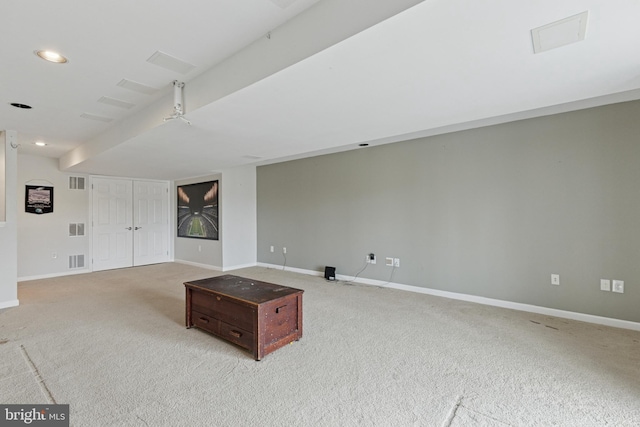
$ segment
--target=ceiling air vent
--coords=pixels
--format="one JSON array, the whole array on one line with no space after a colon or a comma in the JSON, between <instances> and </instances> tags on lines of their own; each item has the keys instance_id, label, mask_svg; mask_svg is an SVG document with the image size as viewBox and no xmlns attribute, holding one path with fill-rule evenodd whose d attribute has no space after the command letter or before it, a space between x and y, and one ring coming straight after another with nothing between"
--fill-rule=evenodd
<instances>
[{"instance_id":1,"label":"ceiling air vent","mask_svg":"<svg viewBox=\"0 0 640 427\"><path fill-rule=\"evenodd\" d=\"M297 0L271 0L272 3L283 9L287 8L288 7L296 1Z\"/></svg>"},{"instance_id":2,"label":"ceiling air vent","mask_svg":"<svg viewBox=\"0 0 640 427\"><path fill-rule=\"evenodd\" d=\"M83 113L79 116L86 119L87 119L104 122L107 123L112 121L115 119L111 118L87 113Z\"/></svg>"},{"instance_id":3,"label":"ceiling air vent","mask_svg":"<svg viewBox=\"0 0 640 427\"><path fill-rule=\"evenodd\" d=\"M162 52L156 51L151 57L147 59L147 62L169 70L177 72L183 74L183 75L188 73L194 69L195 65L188 63L177 58Z\"/></svg>"},{"instance_id":4,"label":"ceiling air vent","mask_svg":"<svg viewBox=\"0 0 640 427\"><path fill-rule=\"evenodd\" d=\"M103 96L98 101L98 102L109 105L117 107L126 109L130 109L135 106L135 104L109 97Z\"/></svg>"},{"instance_id":5,"label":"ceiling air vent","mask_svg":"<svg viewBox=\"0 0 640 427\"><path fill-rule=\"evenodd\" d=\"M531 30L534 52L539 53L576 42L581 41L585 39L588 16L588 10L581 13Z\"/></svg>"},{"instance_id":6,"label":"ceiling air vent","mask_svg":"<svg viewBox=\"0 0 640 427\"><path fill-rule=\"evenodd\" d=\"M139 83L126 79L122 79L116 86L122 87L129 90L148 95L151 95L157 92L158 89Z\"/></svg>"}]
</instances>

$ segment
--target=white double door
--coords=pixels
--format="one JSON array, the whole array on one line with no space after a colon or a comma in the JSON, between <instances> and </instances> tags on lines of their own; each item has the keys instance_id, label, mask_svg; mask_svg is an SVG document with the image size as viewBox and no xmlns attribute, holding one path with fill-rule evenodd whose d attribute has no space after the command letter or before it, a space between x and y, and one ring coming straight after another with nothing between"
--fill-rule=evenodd
<instances>
[{"instance_id":1,"label":"white double door","mask_svg":"<svg viewBox=\"0 0 640 427\"><path fill-rule=\"evenodd\" d=\"M168 182L147 181L126 179L117 179L92 177L92 271L112 269L166 262L169 260L169 203Z\"/></svg>"}]
</instances>

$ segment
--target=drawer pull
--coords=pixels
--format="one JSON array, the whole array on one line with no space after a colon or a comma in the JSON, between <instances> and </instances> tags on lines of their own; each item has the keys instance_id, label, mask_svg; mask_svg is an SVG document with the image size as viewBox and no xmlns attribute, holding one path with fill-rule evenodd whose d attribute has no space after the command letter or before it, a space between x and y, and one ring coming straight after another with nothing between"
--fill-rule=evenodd
<instances>
[{"instance_id":1,"label":"drawer pull","mask_svg":"<svg viewBox=\"0 0 640 427\"><path fill-rule=\"evenodd\" d=\"M205 323L209 323L209 319L208 319L201 317L200 316L199 320Z\"/></svg>"},{"instance_id":2,"label":"drawer pull","mask_svg":"<svg viewBox=\"0 0 640 427\"><path fill-rule=\"evenodd\" d=\"M242 333L238 331L232 330L228 333L230 333L230 335L235 336L233 337L240 338L242 335Z\"/></svg>"},{"instance_id":3,"label":"drawer pull","mask_svg":"<svg viewBox=\"0 0 640 427\"><path fill-rule=\"evenodd\" d=\"M287 306L286 303L285 305L278 307L277 307L275 311L277 312L275 313L280 313L281 310Z\"/></svg>"},{"instance_id":4,"label":"drawer pull","mask_svg":"<svg viewBox=\"0 0 640 427\"><path fill-rule=\"evenodd\" d=\"M221 297L220 296L216 296L216 298L219 302L221 299Z\"/></svg>"}]
</instances>

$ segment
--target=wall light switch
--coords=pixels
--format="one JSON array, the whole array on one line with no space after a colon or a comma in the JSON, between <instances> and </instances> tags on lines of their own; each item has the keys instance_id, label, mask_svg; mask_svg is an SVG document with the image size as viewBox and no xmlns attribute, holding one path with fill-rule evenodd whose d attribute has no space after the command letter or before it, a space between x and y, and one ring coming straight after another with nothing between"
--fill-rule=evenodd
<instances>
[{"instance_id":1,"label":"wall light switch","mask_svg":"<svg viewBox=\"0 0 640 427\"><path fill-rule=\"evenodd\" d=\"M600 284L600 290L605 291L610 291L611 289L611 284L610 280L606 279L601 279Z\"/></svg>"},{"instance_id":2,"label":"wall light switch","mask_svg":"<svg viewBox=\"0 0 640 427\"><path fill-rule=\"evenodd\" d=\"M560 285L560 278L559 274L552 274L551 277L551 284L554 285Z\"/></svg>"},{"instance_id":3,"label":"wall light switch","mask_svg":"<svg viewBox=\"0 0 640 427\"><path fill-rule=\"evenodd\" d=\"M394 259L389 257L386 257L385 260L385 265L388 266L393 266L394 264Z\"/></svg>"},{"instance_id":4,"label":"wall light switch","mask_svg":"<svg viewBox=\"0 0 640 427\"><path fill-rule=\"evenodd\" d=\"M622 293L624 293L624 281L620 280L613 280L613 284L612 289L613 292Z\"/></svg>"},{"instance_id":5,"label":"wall light switch","mask_svg":"<svg viewBox=\"0 0 640 427\"><path fill-rule=\"evenodd\" d=\"M274 251L274 247L272 244L270 247L270 252L273 253Z\"/></svg>"}]
</instances>

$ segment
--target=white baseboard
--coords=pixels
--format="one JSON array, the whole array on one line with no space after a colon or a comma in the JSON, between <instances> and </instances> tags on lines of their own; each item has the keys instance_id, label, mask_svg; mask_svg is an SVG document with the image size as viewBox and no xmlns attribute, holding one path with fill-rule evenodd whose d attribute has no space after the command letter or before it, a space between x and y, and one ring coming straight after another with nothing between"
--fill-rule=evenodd
<instances>
[{"instance_id":1,"label":"white baseboard","mask_svg":"<svg viewBox=\"0 0 640 427\"><path fill-rule=\"evenodd\" d=\"M379 286L412 292L425 294L504 308L574 320L620 328L640 331L640 323L629 321L581 313L562 310L532 305L476 296L408 285L371 279L362 278L358 278L354 280L352 276L337 275L336 280L348 281L375 286ZM287 267L283 268L282 266L264 263L258 263L257 266L322 277L324 273L318 271Z\"/></svg>"},{"instance_id":2,"label":"white baseboard","mask_svg":"<svg viewBox=\"0 0 640 427\"><path fill-rule=\"evenodd\" d=\"M197 263L189 261L177 259L174 259L173 263L174 262L192 266L218 271L222 271L224 270L220 267L207 264Z\"/></svg>"},{"instance_id":3,"label":"white baseboard","mask_svg":"<svg viewBox=\"0 0 640 427\"><path fill-rule=\"evenodd\" d=\"M17 300L12 300L1 302L0 303L0 309L8 308L13 307L19 306L19 300L15 299Z\"/></svg>"},{"instance_id":4,"label":"white baseboard","mask_svg":"<svg viewBox=\"0 0 640 427\"><path fill-rule=\"evenodd\" d=\"M230 271L236 270L244 268L254 267L258 264L252 263L240 265L223 267L215 266L187 261L186 260L174 259L173 262L194 266L212 270L225 272Z\"/></svg>"},{"instance_id":5,"label":"white baseboard","mask_svg":"<svg viewBox=\"0 0 640 427\"><path fill-rule=\"evenodd\" d=\"M223 272L236 270L244 268L254 267L258 264L256 263L249 263L251 264L246 264L233 266L223 267L222 270Z\"/></svg>"},{"instance_id":6,"label":"white baseboard","mask_svg":"<svg viewBox=\"0 0 640 427\"><path fill-rule=\"evenodd\" d=\"M72 275L89 273L92 271L89 269L79 269L81 270L76 270L64 272L54 273L42 275L30 276L18 277L16 282L21 282L35 280L52 278Z\"/></svg>"}]
</instances>

